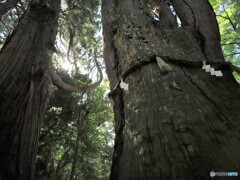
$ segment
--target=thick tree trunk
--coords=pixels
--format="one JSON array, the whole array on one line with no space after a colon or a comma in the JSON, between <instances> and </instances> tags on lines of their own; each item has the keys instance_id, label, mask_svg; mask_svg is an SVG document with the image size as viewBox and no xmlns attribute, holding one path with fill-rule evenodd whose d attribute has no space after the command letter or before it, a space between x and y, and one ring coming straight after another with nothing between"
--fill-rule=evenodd
<instances>
[{"instance_id":1,"label":"thick tree trunk","mask_svg":"<svg viewBox=\"0 0 240 180\"><path fill-rule=\"evenodd\" d=\"M177 28L174 24L171 12L167 9L170 7L161 1L158 5L164 14L159 15L159 21L155 20L150 13L152 7L150 1L144 0L136 0L132 1L126 0L119 1L115 0L103 0L102 7L104 43L104 57L111 88L110 97L114 100L115 128L116 135L111 174L110 179L175 179L179 180L194 179L208 179L210 171L225 172L240 170L240 135L239 131L240 103L240 87L232 76L230 67L224 63L222 53L219 45L220 41L216 20L212 9L207 0L195 1L191 3L187 0L177 1L173 4L184 26ZM215 77L201 69L204 60L214 68L223 71L223 77ZM121 79L129 85L129 91L124 91L120 86ZM164 65L158 65L156 59L160 60Z\"/></svg>"},{"instance_id":2,"label":"thick tree trunk","mask_svg":"<svg viewBox=\"0 0 240 180\"><path fill-rule=\"evenodd\" d=\"M46 6L44 3L36 0L30 7L15 29L11 36L7 41L1 51L0 58L0 144L0 179L19 179L23 180L34 179L35 159L39 133L49 94L50 76L48 70L50 57L52 53L49 49L53 46L57 30L57 21L60 8L60 0L49 1Z\"/></svg>"}]
</instances>

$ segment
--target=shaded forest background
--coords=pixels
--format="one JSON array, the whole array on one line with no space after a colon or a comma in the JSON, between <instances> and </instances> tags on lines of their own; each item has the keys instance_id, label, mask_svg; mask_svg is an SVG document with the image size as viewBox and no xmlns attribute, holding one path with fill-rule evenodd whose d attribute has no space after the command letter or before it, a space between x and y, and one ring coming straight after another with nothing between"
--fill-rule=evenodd
<instances>
[{"instance_id":1,"label":"shaded forest background","mask_svg":"<svg viewBox=\"0 0 240 180\"><path fill-rule=\"evenodd\" d=\"M110 102L107 96L109 90L107 78L105 74L105 79L98 88L90 92L81 94L67 92L54 88L41 131L37 158L36 173L36 179L49 179L53 178L64 179L108 179L110 172L114 138L114 128L113 115ZM65 82L79 86L90 84L99 78L94 60L98 60L103 71L105 71L102 57L101 12L100 8L101 2L98 0L67 0L62 2L62 9L60 13L57 41L55 52L51 66L51 68L56 69L58 73ZM210 0L216 14L220 29L221 37L221 43L224 54L226 60L232 62L235 66L240 66L240 30L239 26L240 22L240 6L238 1L230 0ZM5 15L1 17L0 28L0 45L2 46L7 41L9 36L28 7L29 1L22 0ZM240 82L240 77L236 74L234 74L238 82ZM0 2L3 3L6 1L2 0Z\"/></svg>"}]
</instances>

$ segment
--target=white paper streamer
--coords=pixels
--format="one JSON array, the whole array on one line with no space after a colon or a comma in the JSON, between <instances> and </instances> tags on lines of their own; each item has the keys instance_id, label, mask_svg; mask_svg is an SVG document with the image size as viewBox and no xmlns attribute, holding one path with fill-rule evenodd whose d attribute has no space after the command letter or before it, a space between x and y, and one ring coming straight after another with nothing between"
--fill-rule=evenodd
<instances>
[{"instance_id":1,"label":"white paper streamer","mask_svg":"<svg viewBox=\"0 0 240 180\"><path fill-rule=\"evenodd\" d=\"M213 76L216 75L214 76L219 77L223 76L223 73L219 70L220 71L216 71L213 67L212 69L210 65L206 65L206 61L203 61L202 69L206 71L207 72L211 72L209 73Z\"/></svg>"},{"instance_id":2,"label":"white paper streamer","mask_svg":"<svg viewBox=\"0 0 240 180\"><path fill-rule=\"evenodd\" d=\"M123 81L121 81L120 86L122 89L127 90L129 89L129 84L128 84Z\"/></svg>"},{"instance_id":3,"label":"white paper streamer","mask_svg":"<svg viewBox=\"0 0 240 180\"><path fill-rule=\"evenodd\" d=\"M210 72L212 76L215 75L215 70L216 69L212 68L211 67Z\"/></svg>"},{"instance_id":4,"label":"white paper streamer","mask_svg":"<svg viewBox=\"0 0 240 180\"><path fill-rule=\"evenodd\" d=\"M219 69L219 71L215 71L215 75L216 77L220 77L224 75L222 73Z\"/></svg>"},{"instance_id":5,"label":"white paper streamer","mask_svg":"<svg viewBox=\"0 0 240 180\"><path fill-rule=\"evenodd\" d=\"M210 68L211 69L210 65L206 65L206 72L210 72Z\"/></svg>"}]
</instances>

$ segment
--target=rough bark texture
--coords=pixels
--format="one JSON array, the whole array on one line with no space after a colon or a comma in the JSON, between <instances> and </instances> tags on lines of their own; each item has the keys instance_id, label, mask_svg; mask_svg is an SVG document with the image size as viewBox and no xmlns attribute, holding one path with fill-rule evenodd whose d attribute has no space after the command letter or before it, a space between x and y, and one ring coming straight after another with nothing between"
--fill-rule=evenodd
<instances>
[{"instance_id":1,"label":"rough bark texture","mask_svg":"<svg viewBox=\"0 0 240 180\"><path fill-rule=\"evenodd\" d=\"M27 12L21 20L4 46L1 51L0 58L0 140L0 179L23 180L34 179L35 159L39 132L49 94L50 75L48 71L50 57L52 52L47 49L52 47L54 43L57 30L57 20L60 7L60 0L49 1L47 4L36 0L31 5Z\"/></svg>"},{"instance_id":2,"label":"rough bark texture","mask_svg":"<svg viewBox=\"0 0 240 180\"><path fill-rule=\"evenodd\" d=\"M240 87L232 76L230 67L225 65L220 46L220 37L214 13L207 0L184 1L174 1L173 5L184 25L178 28L174 26L168 6L159 3L160 8L165 13L160 16L159 21L155 20L150 13L153 1L141 0L103 0L102 7L104 43L104 58L112 92L108 95L114 100L115 128L116 135L111 175L110 179L168 179L184 180L189 179L208 179L210 171L224 172L240 170L240 154L239 150L240 146L239 120L240 114ZM222 69L223 77L218 78L212 76L201 69L203 60L217 69ZM172 68L167 72L161 72L156 61L157 56L168 62ZM129 84L129 91L123 91L119 85L120 79Z\"/></svg>"},{"instance_id":3,"label":"rough bark texture","mask_svg":"<svg viewBox=\"0 0 240 180\"><path fill-rule=\"evenodd\" d=\"M223 55L221 50L220 39L219 29L218 26L213 9L208 1L209 0L202 0L198 1L194 0L184 0L178 1L180 0L174 1L172 1L175 9L181 20L182 24L182 26L193 26L198 32L201 39L201 45L202 51L205 56L208 60L212 60L214 61L223 59Z\"/></svg>"}]
</instances>

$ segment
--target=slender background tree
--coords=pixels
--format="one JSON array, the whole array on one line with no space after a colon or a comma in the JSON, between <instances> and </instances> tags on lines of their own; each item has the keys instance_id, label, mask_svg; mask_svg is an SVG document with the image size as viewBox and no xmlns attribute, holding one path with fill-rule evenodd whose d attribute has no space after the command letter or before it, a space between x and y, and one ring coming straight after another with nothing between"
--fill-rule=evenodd
<instances>
[{"instance_id":1,"label":"slender background tree","mask_svg":"<svg viewBox=\"0 0 240 180\"><path fill-rule=\"evenodd\" d=\"M54 178L59 179L108 179L110 170L112 152L113 136L113 120L108 100L105 93L107 86L106 81L103 85L90 93L82 94L74 94L56 89L51 97L48 109L42 130L40 135L39 150L37 158L37 164L36 179L50 179ZM72 79L65 71L62 71L57 73L59 74L65 82L71 83ZM73 79L79 83L84 83L88 77L78 74Z\"/></svg>"},{"instance_id":2,"label":"slender background tree","mask_svg":"<svg viewBox=\"0 0 240 180\"><path fill-rule=\"evenodd\" d=\"M221 43L224 54L226 60L231 62L239 67L240 65L240 46L240 25L239 27L240 21L240 17L239 19L240 14L240 10L239 1L235 1L229 0L230 1L222 0L212 0L210 1L213 7L216 14L216 15L220 29L221 37ZM240 76L238 75L234 71L234 75L238 82L240 81Z\"/></svg>"}]
</instances>

